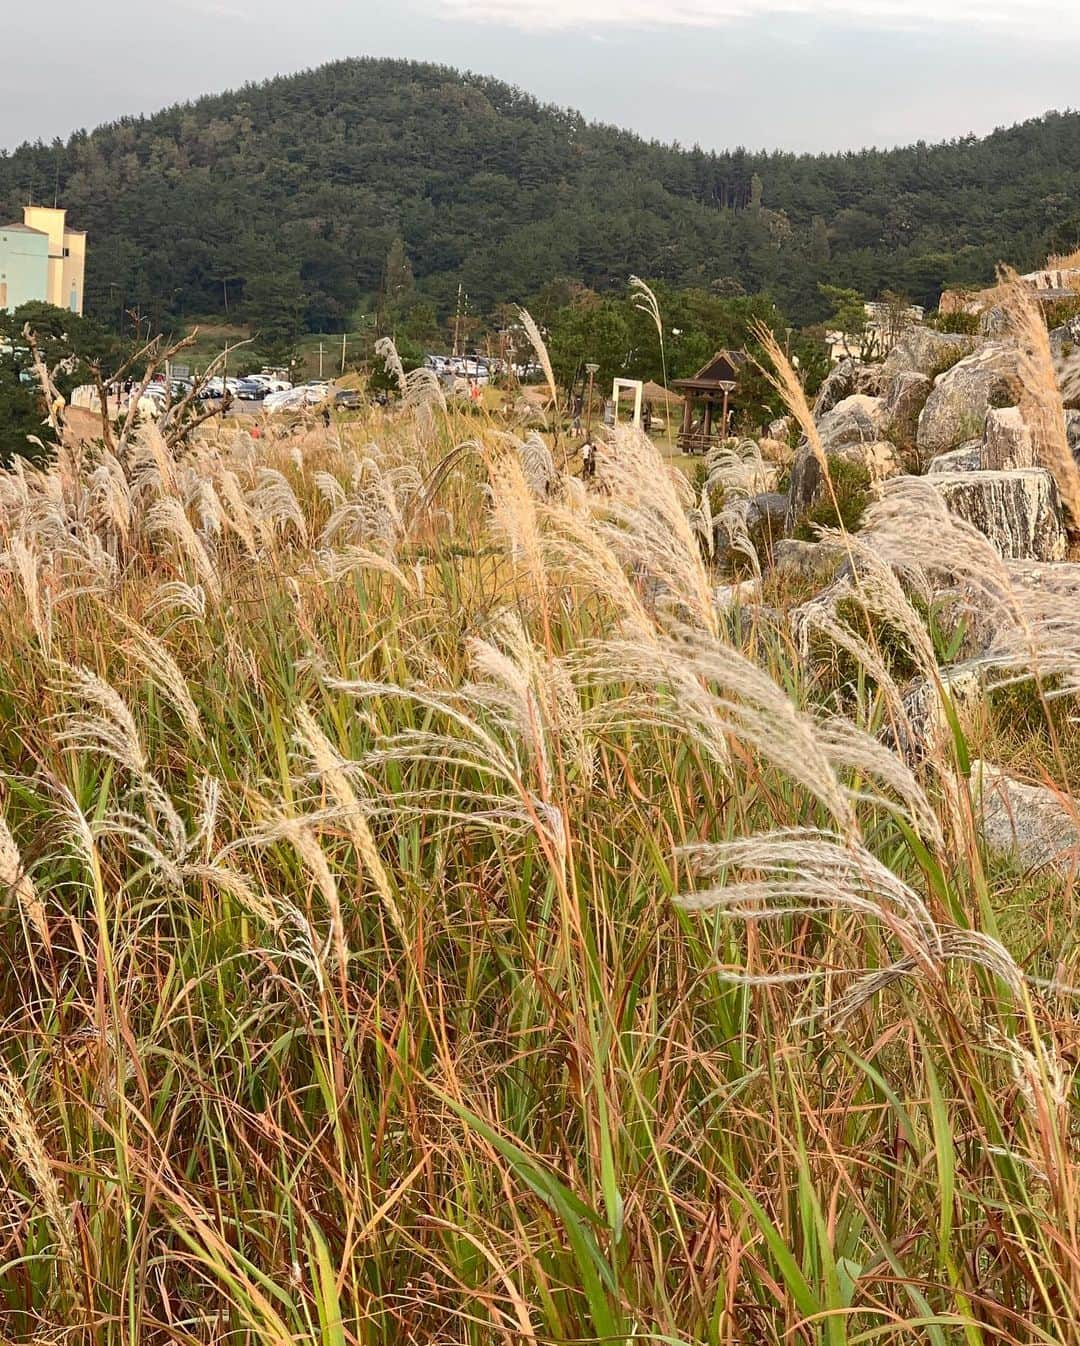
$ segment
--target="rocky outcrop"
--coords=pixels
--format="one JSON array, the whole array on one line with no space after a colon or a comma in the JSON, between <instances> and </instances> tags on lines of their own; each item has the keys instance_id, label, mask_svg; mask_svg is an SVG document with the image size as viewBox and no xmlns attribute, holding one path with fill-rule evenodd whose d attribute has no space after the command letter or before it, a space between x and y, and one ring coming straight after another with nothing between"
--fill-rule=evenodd
<instances>
[{"instance_id":1,"label":"rocky outcrop","mask_svg":"<svg viewBox=\"0 0 1080 1346\"><path fill-rule=\"evenodd\" d=\"M929 461L926 468L926 475L935 475L943 473L972 472L980 470L982 466L983 440L972 440L956 449L936 456Z\"/></svg>"},{"instance_id":2,"label":"rocky outcrop","mask_svg":"<svg viewBox=\"0 0 1080 1346\"><path fill-rule=\"evenodd\" d=\"M880 440L887 425L888 417L883 399L863 394L854 394L841 401L818 421L818 435L827 454L833 450L849 444L868 443Z\"/></svg>"},{"instance_id":3,"label":"rocky outcrop","mask_svg":"<svg viewBox=\"0 0 1080 1346\"><path fill-rule=\"evenodd\" d=\"M914 326L903 333L880 367L883 380L889 380L901 373L916 372L932 378L953 362L971 353L975 345L974 338L965 335L941 333L930 328Z\"/></svg>"},{"instance_id":4,"label":"rocky outcrop","mask_svg":"<svg viewBox=\"0 0 1080 1346\"><path fill-rule=\"evenodd\" d=\"M980 466L986 470L997 471L1038 466L1031 434L1017 406L1001 409L991 409L987 414Z\"/></svg>"},{"instance_id":5,"label":"rocky outcrop","mask_svg":"<svg viewBox=\"0 0 1080 1346\"><path fill-rule=\"evenodd\" d=\"M1066 556L1067 542L1062 503L1053 477L1043 469L1020 469L1008 471L986 471L941 473L926 477L942 495L950 512L970 523L986 536L1003 557L1045 561L1060 561Z\"/></svg>"},{"instance_id":6,"label":"rocky outcrop","mask_svg":"<svg viewBox=\"0 0 1080 1346\"><path fill-rule=\"evenodd\" d=\"M1001 405L1015 400L1018 390L1017 355L1014 347L1001 343L988 343L952 367L937 379L919 419L917 435L918 448L923 454L932 455L946 452L972 438L983 434L988 411L996 404Z\"/></svg>"},{"instance_id":7,"label":"rocky outcrop","mask_svg":"<svg viewBox=\"0 0 1080 1346\"><path fill-rule=\"evenodd\" d=\"M840 361L830 372L819 388L813 409L814 417L816 421L830 412L841 402L854 395L877 395L883 384L882 366L876 365L866 365L852 358L847 358Z\"/></svg>"},{"instance_id":8,"label":"rocky outcrop","mask_svg":"<svg viewBox=\"0 0 1080 1346\"><path fill-rule=\"evenodd\" d=\"M830 540L814 542L788 538L779 541L774 550L773 572L792 581L806 582L823 587L832 581L841 567L847 562L847 553L844 546Z\"/></svg>"},{"instance_id":9,"label":"rocky outcrop","mask_svg":"<svg viewBox=\"0 0 1080 1346\"><path fill-rule=\"evenodd\" d=\"M975 760L970 768L973 805L988 849L995 853L1011 856L1026 869L1053 867L1065 871L1075 871L1080 863L1080 828L1075 810L1068 808L1056 794L1047 788L1026 784L1010 776L1000 766Z\"/></svg>"},{"instance_id":10,"label":"rocky outcrop","mask_svg":"<svg viewBox=\"0 0 1080 1346\"><path fill-rule=\"evenodd\" d=\"M906 371L895 376L890 380L884 396L884 411L886 431L891 439L906 445L915 444L919 417L932 390L932 384L929 377L915 371Z\"/></svg>"},{"instance_id":11,"label":"rocky outcrop","mask_svg":"<svg viewBox=\"0 0 1080 1346\"><path fill-rule=\"evenodd\" d=\"M826 447L826 456L835 479L835 464L850 464L862 469L867 489L872 489L877 483L900 474L903 468L895 446L887 440L851 441ZM798 451L792 469L786 530L791 532L803 517L821 500L827 497L827 487L820 463L808 445L802 445Z\"/></svg>"},{"instance_id":12,"label":"rocky outcrop","mask_svg":"<svg viewBox=\"0 0 1080 1346\"><path fill-rule=\"evenodd\" d=\"M1051 331L1049 337L1052 352L1058 356L1065 356L1075 353L1080 346L1080 315L1070 318L1067 322Z\"/></svg>"}]
</instances>

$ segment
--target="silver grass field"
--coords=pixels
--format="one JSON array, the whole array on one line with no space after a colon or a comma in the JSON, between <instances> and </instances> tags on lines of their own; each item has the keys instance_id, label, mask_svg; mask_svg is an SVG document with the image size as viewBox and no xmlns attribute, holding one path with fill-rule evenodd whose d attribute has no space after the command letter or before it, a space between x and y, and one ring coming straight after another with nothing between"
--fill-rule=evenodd
<instances>
[{"instance_id":1,"label":"silver grass field","mask_svg":"<svg viewBox=\"0 0 1080 1346\"><path fill-rule=\"evenodd\" d=\"M1050 728L1027 761L1076 814L1080 594L1020 587L989 545L916 480L886 490L847 549L845 581L812 601L720 602L709 503L635 430L605 440L594 489L585 490L549 435L458 411L386 351L403 393L393 408L275 438L207 428L177 457L150 426L110 450L64 447L52 467L0 474L0 1008L0 1340L23 1343L450 1344L647 1342L678 1346L1080 1343L1080 960L1074 871L1028 872L985 851L967 777L995 730L959 716L943 679L942 596L965 591L996 630L981 667L987 689L1022 697ZM1080 501L1040 322L1015 295L1030 422L1067 503ZM904 679L927 683L944 727L915 752ZM753 449L712 461L726 500L755 487ZM773 342L775 377L813 445L815 431L797 380Z\"/></svg>"}]
</instances>

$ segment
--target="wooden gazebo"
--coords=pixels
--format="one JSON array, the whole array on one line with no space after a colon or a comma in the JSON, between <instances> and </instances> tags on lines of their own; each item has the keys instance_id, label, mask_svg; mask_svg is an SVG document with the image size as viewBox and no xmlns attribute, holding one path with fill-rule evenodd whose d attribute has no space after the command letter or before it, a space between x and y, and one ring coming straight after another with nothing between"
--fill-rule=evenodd
<instances>
[{"instance_id":1,"label":"wooden gazebo","mask_svg":"<svg viewBox=\"0 0 1080 1346\"><path fill-rule=\"evenodd\" d=\"M719 351L691 378L674 381L674 386L684 394L685 400L679 447L686 454L704 454L727 434L731 394L735 390L740 369L748 358L741 352ZM714 417L719 405L718 432L714 434ZM700 420L696 419L696 414L700 409Z\"/></svg>"}]
</instances>

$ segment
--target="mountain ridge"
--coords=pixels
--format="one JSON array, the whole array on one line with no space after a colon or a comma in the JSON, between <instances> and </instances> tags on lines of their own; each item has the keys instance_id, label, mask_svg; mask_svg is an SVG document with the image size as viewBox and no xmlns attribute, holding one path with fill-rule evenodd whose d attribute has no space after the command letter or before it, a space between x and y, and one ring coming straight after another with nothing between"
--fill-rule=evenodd
<instances>
[{"instance_id":1,"label":"mountain ridge","mask_svg":"<svg viewBox=\"0 0 1080 1346\"><path fill-rule=\"evenodd\" d=\"M566 277L603 290L634 272L673 285L768 291L798 323L821 316L820 283L851 285L872 294L889 287L929 304L946 284L985 284L999 260L1025 267L1080 238L1080 113L1055 111L990 133L898 148L822 153L705 149L664 143L537 99L514 85L431 63L353 57L75 132L64 142L26 144L0 157L0 207L14 213L29 191L58 195L92 239L86 296L92 312L109 313L118 299L164 318L241 310L272 300L296 310L311 330L336 330L353 322L357 307L376 302L390 251L401 240L418 293L445 314L461 285L484 312L505 300L525 300L553 278Z\"/></svg>"}]
</instances>

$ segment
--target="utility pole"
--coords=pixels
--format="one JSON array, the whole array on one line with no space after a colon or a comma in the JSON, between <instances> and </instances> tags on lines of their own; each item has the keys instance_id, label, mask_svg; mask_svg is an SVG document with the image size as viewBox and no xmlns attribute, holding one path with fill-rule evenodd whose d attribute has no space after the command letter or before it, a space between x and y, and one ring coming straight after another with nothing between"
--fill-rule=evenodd
<instances>
[{"instance_id":1,"label":"utility pole","mask_svg":"<svg viewBox=\"0 0 1080 1346\"><path fill-rule=\"evenodd\" d=\"M455 319L453 345L452 353L455 358L461 353L459 352L462 311L463 287L459 281Z\"/></svg>"},{"instance_id":2,"label":"utility pole","mask_svg":"<svg viewBox=\"0 0 1080 1346\"><path fill-rule=\"evenodd\" d=\"M343 332L342 338L341 370L340 370L342 377L345 373L346 363L347 334Z\"/></svg>"},{"instance_id":3,"label":"utility pole","mask_svg":"<svg viewBox=\"0 0 1080 1346\"><path fill-rule=\"evenodd\" d=\"M321 381L323 377L323 368L324 344L322 340L320 340L318 351L319 359L319 377Z\"/></svg>"}]
</instances>

